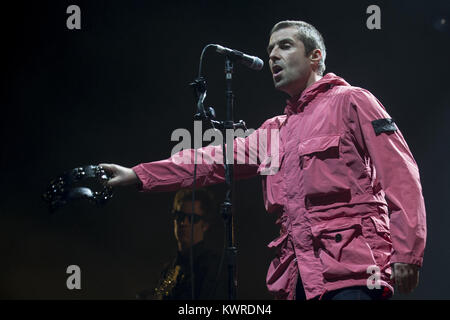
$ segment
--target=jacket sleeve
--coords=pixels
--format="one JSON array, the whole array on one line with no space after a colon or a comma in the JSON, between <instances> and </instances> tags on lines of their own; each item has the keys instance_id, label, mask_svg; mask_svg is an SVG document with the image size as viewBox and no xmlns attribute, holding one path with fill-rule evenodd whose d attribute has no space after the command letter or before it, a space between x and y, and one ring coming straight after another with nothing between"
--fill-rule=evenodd
<instances>
[{"instance_id":1,"label":"jacket sleeve","mask_svg":"<svg viewBox=\"0 0 450 320\"><path fill-rule=\"evenodd\" d=\"M426 216L425 207L420 180L419 169L402 134L382 105L368 90L357 88L350 94L350 119L353 129L353 133L360 147L367 152L375 167L376 177L375 185L379 183L385 194L390 214L390 228L392 243L392 252L391 263L399 262L413 264L420 266L422 265L426 239Z\"/></svg>"},{"instance_id":2,"label":"jacket sleeve","mask_svg":"<svg viewBox=\"0 0 450 320\"><path fill-rule=\"evenodd\" d=\"M164 192L175 191L181 188L191 187L193 182L195 151L194 149L185 149L165 160L139 164L132 168L142 183L141 188L142 191ZM265 137L267 132L268 120L263 125L248 136L244 138L238 137L234 139L233 147L234 169L234 177L237 179L243 179L255 176L259 173L258 169L261 162L265 161L266 153L262 158L258 151L263 149L261 145L269 141ZM206 186L224 182L224 176L225 172L223 162L222 144L217 146L209 146L197 149L197 161L196 186Z\"/></svg>"}]
</instances>

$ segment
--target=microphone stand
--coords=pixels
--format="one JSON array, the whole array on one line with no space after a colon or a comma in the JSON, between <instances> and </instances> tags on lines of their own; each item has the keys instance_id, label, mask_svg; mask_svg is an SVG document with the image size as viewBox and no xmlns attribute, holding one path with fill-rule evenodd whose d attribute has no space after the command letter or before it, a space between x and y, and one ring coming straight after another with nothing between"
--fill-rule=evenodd
<instances>
[{"instance_id":1,"label":"microphone stand","mask_svg":"<svg viewBox=\"0 0 450 320\"><path fill-rule=\"evenodd\" d=\"M223 156L225 173L225 181L227 188L225 199L221 206L221 214L224 219L226 228L227 255L228 275L228 296L229 300L235 300L237 292L237 248L235 242L233 221L232 198L233 181L234 175L234 156L231 154L232 163L228 163L228 157L226 145L226 139L222 139ZM233 61L226 55L225 62L226 97L226 119L223 123L222 129L222 137L226 137L226 132L228 128L234 130L235 126L233 119L234 96L232 89ZM231 151L234 152L232 144L231 146Z\"/></svg>"},{"instance_id":2,"label":"microphone stand","mask_svg":"<svg viewBox=\"0 0 450 320\"><path fill-rule=\"evenodd\" d=\"M232 89L233 69L233 60L227 55L225 59L226 102L226 121L220 121L212 120L215 116L214 108L210 107L206 111L203 105L203 102L206 96L206 82L204 78L200 76L191 84L194 88L198 101L197 105L198 109L198 113L193 118L197 120L210 120L213 127L220 129L222 136L222 145L225 175L225 181L227 189L224 201L220 207L221 214L225 222L226 242L227 246L226 250L228 275L228 296L229 300L236 300L237 290L237 249L234 236L233 213L232 199L234 164L234 142L231 147L228 151L226 144L226 135L227 129L234 130L238 128L246 129L245 122L241 120L235 124L233 118L234 96ZM226 153L231 151L230 158ZM227 160L230 159L231 163Z\"/></svg>"}]
</instances>

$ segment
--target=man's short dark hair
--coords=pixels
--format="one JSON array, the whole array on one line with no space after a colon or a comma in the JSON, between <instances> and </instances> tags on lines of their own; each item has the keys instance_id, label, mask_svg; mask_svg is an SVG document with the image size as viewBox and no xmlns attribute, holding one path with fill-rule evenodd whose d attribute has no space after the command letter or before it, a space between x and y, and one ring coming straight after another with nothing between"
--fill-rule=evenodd
<instances>
[{"instance_id":1,"label":"man's short dark hair","mask_svg":"<svg viewBox=\"0 0 450 320\"><path fill-rule=\"evenodd\" d=\"M307 56L315 49L320 49L322 53L322 58L319 62L317 71L317 74L322 76L325 70L325 66L326 50L323 38L317 29L313 26L303 21L286 20L277 23L271 30L270 35L276 31L287 28L292 27L297 28L299 32L297 34L299 40L304 44L305 50L305 55Z\"/></svg>"},{"instance_id":2,"label":"man's short dark hair","mask_svg":"<svg viewBox=\"0 0 450 320\"><path fill-rule=\"evenodd\" d=\"M203 211L203 215L206 221L210 222L215 211L216 210L215 205L214 197L211 192L204 188L196 188L195 193L195 200L200 202L200 206ZM185 202L192 202L192 189L185 189L180 189L176 194L174 198L173 207L173 211L180 210L182 206Z\"/></svg>"}]
</instances>

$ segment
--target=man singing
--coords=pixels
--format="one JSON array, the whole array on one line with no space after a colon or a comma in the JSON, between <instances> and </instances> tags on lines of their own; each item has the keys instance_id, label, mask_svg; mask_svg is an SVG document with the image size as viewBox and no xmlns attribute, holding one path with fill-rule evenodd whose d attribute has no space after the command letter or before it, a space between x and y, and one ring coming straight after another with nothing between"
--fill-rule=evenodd
<instances>
[{"instance_id":1,"label":"man singing","mask_svg":"<svg viewBox=\"0 0 450 320\"><path fill-rule=\"evenodd\" d=\"M279 249L269 268L266 281L268 289L281 299L385 299L392 294L395 286L402 293L409 293L418 285L419 269L422 264L426 238L426 215L418 167L402 134L381 103L367 90L349 85L345 80L332 73L324 75L326 51L322 35L311 25L301 21L281 21L272 28L267 50L275 88L287 93L290 97L282 115L269 119L247 138L237 138L234 142L234 154L237 159L236 145L240 142L247 146L245 153L246 157L255 153L251 144L245 142L253 137L259 138L269 130L279 130L278 152L264 155L254 163L236 164L234 173L237 179L262 175L264 200L267 211L279 215L280 236L268 245ZM130 169L112 164L100 164L114 175L108 184L112 186L138 184L143 191L170 191L192 186L194 165L176 162L174 156L165 160L140 164ZM205 186L225 181L223 163L206 161L198 166L196 184ZM221 146L210 146L196 150L203 159L222 157ZM276 165L278 169L267 174L267 169Z\"/></svg>"}]
</instances>

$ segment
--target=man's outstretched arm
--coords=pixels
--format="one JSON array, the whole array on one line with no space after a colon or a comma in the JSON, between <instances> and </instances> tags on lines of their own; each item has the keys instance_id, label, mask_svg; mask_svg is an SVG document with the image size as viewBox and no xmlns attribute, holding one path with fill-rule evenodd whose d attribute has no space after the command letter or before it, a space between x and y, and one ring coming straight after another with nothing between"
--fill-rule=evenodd
<instances>
[{"instance_id":1,"label":"man's outstretched arm","mask_svg":"<svg viewBox=\"0 0 450 320\"><path fill-rule=\"evenodd\" d=\"M167 159L163 160L139 164L131 168L124 167L119 165L102 163L102 167L114 177L106 183L112 187L134 185L139 185L142 191L168 192L192 186L195 158L197 158L196 182L198 186L206 186L224 182L225 175L222 146L209 146L197 149L197 157L194 149L183 150ZM263 125L247 137L234 139L233 146L234 175L235 179L245 179L257 175L260 164L264 163L270 150L271 157L278 156L278 141L272 151L272 130L277 128L280 124L276 117L266 121Z\"/></svg>"}]
</instances>

